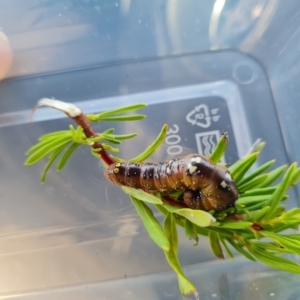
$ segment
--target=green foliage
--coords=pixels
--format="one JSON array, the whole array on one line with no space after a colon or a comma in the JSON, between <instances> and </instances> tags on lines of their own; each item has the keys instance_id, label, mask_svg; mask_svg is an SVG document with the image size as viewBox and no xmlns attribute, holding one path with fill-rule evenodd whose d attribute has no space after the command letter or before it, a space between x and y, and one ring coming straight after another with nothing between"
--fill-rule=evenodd
<instances>
[{"instance_id":1,"label":"green foliage","mask_svg":"<svg viewBox=\"0 0 300 300\"><path fill-rule=\"evenodd\" d=\"M195 240L195 244L193 245L197 245L198 243L198 235L195 224L191 222L187 219L185 219L185 225L184 223L186 237L191 238Z\"/></svg>"},{"instance_id":2,"label":"green foliage","mask_svg":"<svg viewBox=\"0 0 300 300\"><path fill-rule=\"evenodd\" d=\"M27 152L28 157L24 165L32 165L47 157L48 161L41 176L41 182L46 181L46 175L51 166L53 165L54 161L58 159L57 167L57 171L59 171L64 167L71 156L78 147L82 145L92 146L97 142L101 142L103 148L108 151L115 152L120 151L116 148L104 142L107 142L119 145L123 140L130 139L136 136L136 133L121 135L116 135L113 128L108 129L102 133L98 133L98 137L87 138L83 132L83 128L79 126L75 129L71 124L69 130L53 132L41 136L38 143L30 148ZM97 114L98 115L89 115L88 119L93 122L108 121L110 117L114 121L125 121L140 120L146 117L143 115L136 115L122 116L120 114L135 110L144 108L145 104L137 104ZM95 149L91 148L92 154L98 157L98 153L100 149Z\"/></svg>"},{"instance_id":3,"label":"green foliage","mask_svg":"<svg viewBox=\"0 0 300 300\"><path fill-rule=\"evenodd\" d=\"M143 222L144 226L146 229L149 235L157 245L161 248L166 251L170 251L170 242L157 219L154 216L152 211L144 202L137 199L132 196L130 196L131 200Z\"/></svg>"},{"instance_id":4,"label":"green foliage","mask_svg":"<svg viewBox=\"0 0 300 300\"><path fill-rule=\"evenodd\" d=\"M218 143L213 151L210 156L211 161L217 164L220 161L224 154L226 150L228 142L228 138L227 133L223 133Z\"/></svg>"},{"instance_id":5,"label":"green foliage","mask_svg":"<svg viewBox=\"0 0 300 300\"><path fill-rule=\"evenodd\" d=\"M154 142L149 145L141 154L131 159L130 160L130 161L137 162L142 162L152 155L161 145L164 141L168 128L169 127L165 124L164 124L160 132Z\"/></svg>"},{"instance_id":6,"label":"green foliage","mask_svg":"<svg viewBox=\"0 0 300 300\"><path fill-rule=\"evenodd\" d=\"M178 257L178 249L177 226L183 227L187 235L195 240L197 245L199 236L208 237L213 254L220 258L227 256L234 258L233 249L252 261L260 261L271 267L290 272L300 273L300 265L295 261L285 258L286 254L300 255L300 234L282 234L288 229L297 229L300 222L300 209L296 208L286 211L282 203L288 198L287 192L290 187L298 182L300 175L300 169L295 162L289 166L281 166L271 171L267 171L275 164L274 159L260 166L255 168L259 155L265 144L257 143L250 153L229 167L231 173L238 187L240 194L235 206L220 212L208 212L176 207L164 202L164 194L151 195L145 192L127 187L122 187L124 192L129 195L149 235L158 246L163 249L167 260L177 274L180 291L184 294L195 293L196 289L183 273ZM115 135L112 128L102 133L95 138L86 138L81 127L75 129L70 125L70 130L51 133L42 136L38 144L30 148L27 153L29 156L25 164L30 165L35 163L48 156L48 161L42 175L42 181L44 181L48 170L54 162L60 156L56 170L61 170L75 150L81 145L93 146L94 142L101 142L103 148L109 151L117 151L118 149L102 142L108 142L117 145L123 140L132 138L137 134ZM123 108L88 116L89 120L94 122L105 121L127 121L144 117L140 115L122 116L121 113L143 108L145 105L135 105ZM157 138L139 155L130 161L142 162L154 153L163 143L167 130L167 125L164 125ZM216 163L221 159L225 152L227 144L227 136L223 135L210 157L212 161ZM152 212L152 206L156 208L165 218L163 228ZM168 196L176 198L176 193ZM97 149L93 152L97 157ZM120 157L115 160L120 161Z\"/></svg>"},{"instance_id":7,"label":"green foliage","mask_svg":"<svg viewBox=\"0 0 300 300\"><path fill-rule=\"evenodd\" d=\"M215 220L215 219L210 213L200 210L195 210L188 208L181 208L175 207L169 204L164 204L164 208L169 212L173 214L176 214L183 217L188 220L192 223L198 226L202 227L206 227L211 225Z\"/></svg>"},{"instance_id":8,"label":"green foliage","mask_svg":"<svg viewBox=\"0 0 300 300\"><path fill-rule=\"evenodd\" d=\"M159 204L162 205L163 203L161 199L160 198L145 192L141 190L139 190L132 188L124 186L122 186L123 191L127 194L128 194L132 197L134 197L144 202L155 204Z\"/></svg>"},{"instance_id":9,"label":"green foliage","mask_svg":"<svg viewBox=\"0 0 300 300\"><path fill-rule=\"evenodd\" d=\"M169 264L177 274L179 287L182 294L185 295L193 293L196 293L196 289L194 285L189 280L185 275L181 267L178 257L178 240L177 231L174 214L168 213L165 219L164 226L164 230L167 237L170 243L170 247L169 251L165 251L165 255Z\"/></svg>"},{"instance_id":10,"label":"green foliage","mask_svg":"<svg viewBox=\"0 0 300 300\"><path fill-rule=\"evenodd\" d=\"M220 243L220 238L218 233L213 231L209 231L209 238L211 249L214 255L219 258L224 258L223 252Z\"/></svg>"},{"instance_id":11,"label":"green foliage","mask_svg":"<svg viewBox=\"0 0 300 300\"><path fill-rule=\"evenodd\" d=\"M97 114L93 114L87 115L87 119L91 122L110 121L115 121L113 122L120 121L132 121L141 120L145 118L147 116L139 114L131 115L120 115L131 111L135 111L146 107L146 105L144 104L135 104L137 105L132 105L104 112L99 113Z\"/></svg>"}]
</instances>

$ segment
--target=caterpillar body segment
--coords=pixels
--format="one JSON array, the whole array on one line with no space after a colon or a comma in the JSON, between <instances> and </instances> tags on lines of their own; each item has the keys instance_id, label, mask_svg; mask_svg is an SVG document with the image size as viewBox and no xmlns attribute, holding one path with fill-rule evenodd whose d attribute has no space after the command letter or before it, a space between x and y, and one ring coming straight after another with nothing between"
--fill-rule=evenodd
<instances>
[{"instance_id":1,"label":"caterpillar body segment","mask_svg":"<svg viewBox=\"0 0 300 300\"><path fill-rule=\"evenodd\" d=\"M175 158L169 161L154 163L143 163L123 162L110 165L105 172L105 177L113 183L143 190L150 193L159 192L171 193L177 191L183 191L182 199L188 207L196 209L221 211L231 206L233 206L238 197L238 191L236 185L229 172L224 166L216 165L206 157L198 154L191 154L186 156Z\"/></svg>"}]
</instances>

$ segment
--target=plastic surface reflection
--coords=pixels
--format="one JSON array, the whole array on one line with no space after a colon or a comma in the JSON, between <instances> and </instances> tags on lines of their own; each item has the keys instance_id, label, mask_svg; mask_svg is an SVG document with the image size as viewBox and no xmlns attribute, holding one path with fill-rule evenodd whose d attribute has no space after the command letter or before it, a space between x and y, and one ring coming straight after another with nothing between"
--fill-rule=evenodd
<instances>
[{"instance_id":1,"label":"plastic surface reflection","mask_svg":"<svg viewBox=\"0 0 300 300\"><path fill-rule=\"evenodd\" d=\"M38 181L43 163L32 167L24 167L25 153L36 141L39 136L50 131L62 130L70 125L70 119L40 111L40 122L26 124L26 115L39 97L54 93L59 100L74 96L90 112L98 112L104 104L108 107L124 105L133 100L152 104L144 112L148 118L137 126L133 122L122 126L115 124L117 134L138 132L139 137L134 144L124 143L121 149L125 159L139 154L148 140L152 141L160 130L163 123L168 123L173 131L177 128L183 155L200 150L208 142L207 136L225 129L231 134L227 162L235 161L238 155L243 155L253 141L245 138L248 125L252 135L266 140L267 147L262 156L263 161L267 160L268 149L272 149L272 157L277 159L278 164L286 162L282 143L278 141L279 137L268 134L278 127L273 105L268 93L268 85L258 91L250 86L256 86L258 79L261 84L266 82L264 75L257 64L244 56L228 52L216 54L196 55L178 58L123 65L122 73L119 66L68 73L43 76L3 82L0 90L5 100L5 95L9 95L8 102L0 102L0 106L5 113L0 115L0 142L1 164L0 261L1 296L22 294L65 287L89 285L94 282L103 282L109 286L140 276L148 281L146 274L155 274L148 283L147 290L152 288L152 279L161 272L170 271L165 258L158 247L149 239L128 198L118 188L107 183L103 177L103 169L99 161L91 155L88 148L78 149L62 173L50 172L46 184L40 185ZM186 239L181 231L180 241L182 252L181 262L184 267L213 259L206 241L201 241L197 247L192 246L193 242ZM122 82L124 74L131 74L127 82L128 90L144 89L153 91L100 100L94 93L112 93L114 85L98 84L104 78L106 82ZM234 62L246 61L258 74L254 81L246 84L233 80ZM156 154L152 161L164 160L175 150L166 143ZM254 104L259 102L263 94L265 109L269 112L269 122L265 124ZM183 63L203 66L196 77L192 71L175 72ZM242 115L239 105L247 105L243 128L237 117ZM212 118L208 128L201 128L204 124L201 112ZM173 291L178 297L176 278L171 282ZM112 124L98 124L100 133ZM203 69L208 78L214 78L215 82L207 82L206 77L201 77ZM161 90L161 70L163 70L165 88ZM201 111L196 119L195 108L201 105ZM193 85L200 77L204 84ZM26 95L26 101L20 102L20 95ZM44 83L34 90L38 80ZM212 61L219 62L216 70ZM14 112L14 107L19 107L19 111ZM185 86L177 87L181 81ZM203 104L209 108L203 111ZM205 272L200 267L198 272ZM162 296L165 289L160 289ZM140 69L145 70L141 76ZM71 88L67 92L66 85ZM55 86L55 92L50 88ZM251 118L255 112L256 118ZM204 276L203 282L208 282Z\"/></svg>"},{"instance_id":2,"label":"plastic surface reflection","mask_svg":"<svg viewBox=\"0 0 300 300\"><path fill-rule=\"evenodd\" d=\"M34 0L27 1L19 0L11 1L1 0L0 25L4 29L10 40L18 62L10 72L10 76L23 75L93 66L109 62L140 59L175 54L188 53L212 49L217 50L235 46L248 52L255 47L268 27L278 6L278 1L256 0L251 2L244 0L238 2L221 0L213 2L192 0L187 3L180 1L167 1L157 0L140 3L128 0L105 1L95 0L91 1L79 0L56 0L52 1Z\"/></svg>"},{"instance_id":3,"label":"plastic surface reflection","mask_svg":"<svg viewBox=\"0 0 300 300\"><path fill-rule=\"evenodd\" d=\"M39 98L48 97L83 103L90 112L94 111L94 100L106 99L105 105L120 106L127 103L116 103L119 95L126 95L126 101L130 101L133 95L148 95L152 101L163 103L168 97L167 93L162 96L148 93L201 84L209 84L210 96L219 96L220 82L236 88L224 90L226 94L234 95L246 113L245 121L251 141L237 133L245 131L239 125L239 110L229 108L231 123L222 124L218 130L232 129L237 149L244 149L259 137L267 142L266 151L272 157L263 156L262 160L276 158L278 165L288 162L285 145L288 149L289 161L299 160L299 107L299 1L247 1L208 1L190 0L188 5L180 0L173 1L155 0L141 2L128 0L107 1L65 0L0 0L0 26L7 36L14 54L14 64L8 76L36 75L0 82L0 195L1 199L0 220L0 298L21 299L147 299L180 299L176 277L170 270L161 252L147 236L128 198L116 188L109 187L102 176L103 170L87 149L79 149L61 175L52 171L45 185L39 185L38 180L42 165L27 169L23 166L26 150L36 142L37 137L51 130L62 130L70 124L69 120L49 115L32 125L28 124L30 110ZM181 234L182 266L196 265L186 273L196 285L203 299L277 299L297 299L300 293L298 276L270 270L242 260L215 264L198 264L213 259L207 244L203 242L196 248ZM197 151L196 137L203 138L203 129L189 134L193 118L189 124L180 109L170 109L171 105L153 111L148 117L151 123L138 129L142 143L156 135L163 122L173 125L180 119L180 130L185 130L181 140L185 151ZM124 146L124 154L138 152L137 147ZM187 106L186 114L193 112L195 105ZM289 206L297 206L294 193ZM133 131L124 125L124 134ZM231 159L237 156L237 151L233 148ZM162 118L160 122L153 121L159 114ZM214 106L208 112L213 115Z\"/></svg>"},{"instance_id":4,"label":"plastic surface reflection","mask_svg":"<svg viewBox=\"0 0 300 300\"><path fill-rule=\"evenodd\" d=\"M298 281L298 275L285 273L267 269L262 266L253 264L242 259L238 259L233 262L204 264L198 265L185 269L187 275L196 284L199 289L201 300L239 300L250 299L263 300L267 299L278 300L293 300L298 299L300 291ZM88 300L109 299L129 299L134 300L143 299L147 300L158 299L166 300L185 299L192 299L192 297L184 297L180 295L176 286L177 279L174 273L169 272L152 275L129 278L123 278L112 282L94 283L69 288L65 288L44 292L33 293L10 297L10 299L38 300L36 299L49 300L70 299L79 300L84 299Z\"/></svg>"}]
</instances>

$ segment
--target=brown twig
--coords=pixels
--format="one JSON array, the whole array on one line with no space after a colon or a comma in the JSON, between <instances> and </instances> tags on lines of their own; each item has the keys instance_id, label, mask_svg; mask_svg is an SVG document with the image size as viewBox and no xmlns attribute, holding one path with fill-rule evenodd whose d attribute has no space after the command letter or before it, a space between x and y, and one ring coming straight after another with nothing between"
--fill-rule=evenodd
<instances>
[{"instance_id":1,"label":"brown twig","mask_svg":"<svg viewBox=\"0 0 300 300\"><path fill-rule=\"evenodd\" d=\"M74 117L71 117L77 125L81 126L83 129L84 133L88 138L97 137L98 135L93 128L83 113L79 115ZM103 161L108 165L115 163L115 161L107 151L105 150L100 142L95 142L92 146L93 149L97 149L98 150L97 152L100 156Z\"/></svg>"},{"instance_id":2,"label":"brown twig","mask_svg":"<svg viewBox=\"0 0 300 300\"><path fill-rule=\"evenodd\" d=\"M257 231L262 231L263 229L259 224L255 223L254 223L250 226L252 230Z\"/></svg>"},{"instance_id":3,"label":"brown twig","mask_svg":"<svg viewBox=\"0 0 300 300\"><path fill-rule=\"evenodd\" d=\"M42 106L47 106L52 108L57 109L63 112L74 121L78 125L82 127L85 135L89 138L97 137L98 135L92 127L87 118L79 108L72 104L57 100L44 98L38 102L37 106L33 109L32 114L34 113L36 109ZM92 146L93 149L97 149L97 152L105 164L109 165L115 163L115 161L111 155L106 151L100 142L95 142Z\"/></svg>"},{"instance_id":4,"label":"brown twig","mask_svg":"<svg viewBox=\"0 0 300 300\"><path fill-rule=\"evenodd\" d=\"M171 197L166 195L162 196L162 199L163 201L168 203L172 205L173 206L181 208L188 208L188 206L183 202L177 201Z\"/></svg>"}]
</instances>

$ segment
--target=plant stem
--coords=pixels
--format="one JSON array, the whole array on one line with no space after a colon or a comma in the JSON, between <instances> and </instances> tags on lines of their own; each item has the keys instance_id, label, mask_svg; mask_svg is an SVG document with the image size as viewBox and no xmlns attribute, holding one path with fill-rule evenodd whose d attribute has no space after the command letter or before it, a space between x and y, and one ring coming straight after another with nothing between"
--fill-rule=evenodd
<instances>
[{"instance_id":1,"label":"plant stem","mask_svg":"<svg viewBox=\"0 0 300 300\"><path fill-rule=\"evenodd\" d=\"M37 106L33 109L32 114L38 108L42 106L47 106L58 110L65 113L69 117L78 125L82 127L85 135L89 138L97 137L98 135L92 127L87 118L80 109L73 104L65 102L59 100L44 98L38 102ZM98 149L97 153L98 153L103 162L110 165L116 162L109 153L105 150L100 142L95 142L92 146L93 149Z\"/></svg>"},{"instance_id":2,"label":"plant stem","mask_svg":"<svg viewBox=\"0 0 300 300\"><path fill-rule=\"evenodd\" d=\"M176 201L176 200L169 196L165 195L161 197L163 198L162 199L163 201L168 203L173 206L181 208L188 208L186 204L183 202Z\"/></svg>"},{"instance_id":3,"label":"plant stem","mask_svg":"<svg viewBox=\"0 0 300 300\"><path fill-rule=\"evenodd\" d=\"M73 117L68 116L73 119L75 123L83 128L84 133L88 138L97 137L98 135L93 128L87 119L85 115L81 112L81 114L77 116ZM105 150L100 142L95 142L92 146L93 149L98 149L99 151L97 152L100 156L103 161L108 165L115 163L115 161L109 153Z\"/></svg>"}]
</instances>

